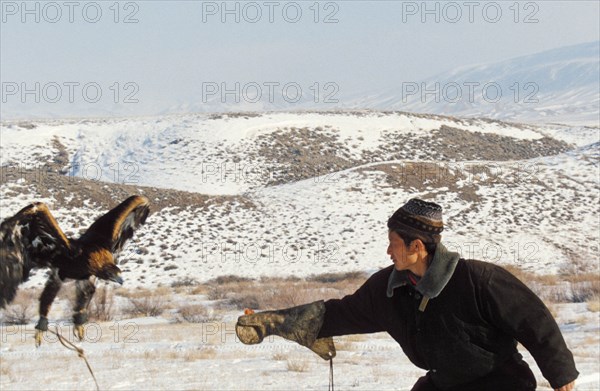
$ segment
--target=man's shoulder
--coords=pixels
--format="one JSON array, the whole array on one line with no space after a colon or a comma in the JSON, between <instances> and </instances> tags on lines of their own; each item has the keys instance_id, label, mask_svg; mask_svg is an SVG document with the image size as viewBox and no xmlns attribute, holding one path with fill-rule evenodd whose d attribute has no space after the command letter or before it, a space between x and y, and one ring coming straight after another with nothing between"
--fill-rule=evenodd
<instances>
[{"instance_id":1,"label":"man's shoulder","mask_svg":"<svg viewBox=\"0 0 600 391\"><path fill-rule=\"evenodd\" d=\"M473 276L480 277L488 276L494 273L499 272L504 270L504 268L495 264L489 262L481 261L474 259L468 259L460 258L457 263L455 273L467 273Z\"/></svg>"},{"instance_id":2,"label":"man's shoulder","mask_svg":"<svg viewBox=\"0 0 600 391\"><path fill-rule=\"evenodd\" d=\"M458 265L469 270L490 270L500 267L496 265L489 262L473 259L468 259L460 258L458 264Z\"/></svg>"},{"instance_id":3,"label":"man's shoulder","mask_svg":"<svg viewBox=\"0 0 600 391\"><path fill-rule=\"evenodd\" d=\"M468 274L472 278L479 279L483 278L488 279L493 276L498 274L503 275L509 274L512 275L511 273L501 266L488 262L479 260L471 259L466 259L460 258L456 268L455 274Z\"/></svg>"},{"instance_id":4,"label":"man's shoulder","mask_svg":"<svg viewBox=\"0 0 600 391\"><path fill-rule=\"evenodd\" d=\"M365 284L373 286L382 286L387 287L388 281L395 265L391 265L378 271L369 277Z\"/></svg>"}]
</instances>

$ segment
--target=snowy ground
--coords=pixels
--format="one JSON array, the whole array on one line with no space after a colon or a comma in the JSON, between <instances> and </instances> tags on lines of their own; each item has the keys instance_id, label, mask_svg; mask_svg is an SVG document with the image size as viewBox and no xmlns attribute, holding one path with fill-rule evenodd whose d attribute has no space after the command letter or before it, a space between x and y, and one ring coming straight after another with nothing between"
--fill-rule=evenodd
<instances>
[{"instance_id":1,"label":"snowy ground","mask_svg":"<svg viewBox=\"0 0 600 391\"><path fill-rule=\"evenodd\" d=\"M230 312L221 321L197 324L174 324L163 318L140 318L91 324L87 326L86 341L77 344L83 348L102 390L159 389L232 390L287 390L291 389L324 390L328 387L328 364L313 353L295 344L277 337L269 338L259 345L249 346L241 344L235 337L234 326L238 313ZM1 390L46 389L75 390L94 390L94 383L82 360L59 344L54 336L48 335L38 350L33 345L33 323L25 326L3 326L0 330L1 343L0 352L1 367L0 386ZM335 386L341 390L409 390L415 379L424 373L409 362L398 345L385 332L369 335L356 335L336 338L337 356L334 361ZM583 304L566 304L557 306L559 324L567 342L575 356L577 367L581 373L576 390L598 390L600 386L598 359L600 354L598 312L590 313ZM536 375L540 391L550 389L530 355L521 346L520 350ZM58 322L59 328L65 336L70 336L70 326L65 322Z\"/></svg>"}]
</instances>

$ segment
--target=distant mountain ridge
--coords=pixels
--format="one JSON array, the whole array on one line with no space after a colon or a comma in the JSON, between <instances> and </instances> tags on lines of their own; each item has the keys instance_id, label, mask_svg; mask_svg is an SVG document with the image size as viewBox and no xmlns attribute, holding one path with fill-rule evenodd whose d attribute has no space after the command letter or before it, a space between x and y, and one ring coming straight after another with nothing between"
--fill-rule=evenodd
<instances>
[{"instance_id":1,"label":"distant mountain ridge","mask_svg":"<svg viewBox=\"0 0 600 391\"><path fill-rule=\"evenodd\" d=\"M258 81L215 83L201 89L193 96L165 102L142 99L137 105L126 105L109 102L94 104L47 104L23 105L12 101L2 105L2 118L6 120L21 118L103 117L197 113L250 112L324 110L398 110L407 112L469 117L479 117L529 123L561 123L576 126L600 126L600 40L545 51L489 64L469 65L420 80L406 81L383 90L369 91L358 91L341 88L335 83L315 83L311 84L262 82Z\"/></svg>"},{"instance_id":2,"label":"distant mountain ridge","mask_svg":"<svg viewBox=\"0 0 600 391\"><path fill-rule=\"evenodd\" d=\"M486 117L496 119L529 122L565 122L575 124L597 124L600 113L600 40L587 43L559 48L489 64L462 67L453 71L442 73L417 82L406 82L382 92L372 92L348 101L347 107L360 107L383 110L399 110L437 114L476 117Z\"/></svg>"}]
</instances>

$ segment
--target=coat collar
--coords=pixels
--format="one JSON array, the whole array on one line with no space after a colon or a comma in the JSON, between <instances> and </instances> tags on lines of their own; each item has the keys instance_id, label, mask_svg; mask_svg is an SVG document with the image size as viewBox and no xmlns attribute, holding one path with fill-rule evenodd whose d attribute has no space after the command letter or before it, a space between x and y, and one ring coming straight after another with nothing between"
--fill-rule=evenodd
<instances>
[{"instance_id":1,"label":"coat collar","mask_svg":"<svg viewBox=\"0 0 600 391\"><path fill-rule=\"evenodd\" d=\"M415 289L425 297L430 298L434 298L438 296L451 278L460 257L458 253L448 251L442 243L439 243L431 263L423 276L416 285ZM405 285L410 284L408 277L408 271L397 271L394 267L388 279L387 294L388 299L393 297L394 289Z\"/></svg>"}]
</instances>

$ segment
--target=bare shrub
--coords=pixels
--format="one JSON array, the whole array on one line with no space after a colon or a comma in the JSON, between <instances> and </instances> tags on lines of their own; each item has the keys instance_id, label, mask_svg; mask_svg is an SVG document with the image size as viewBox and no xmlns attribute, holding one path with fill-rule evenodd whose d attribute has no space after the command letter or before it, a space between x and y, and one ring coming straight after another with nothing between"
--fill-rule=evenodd
<instances>
[{"instance_id":1,"label":"bare shrub","mask_svg":"<svg viewBox=\"0 0 600 391\"><path fill-rule=\"evenodd\" d=\"M311 277L309 281L298 278L262 277L258 281L232 276L219 280L222 284L215 284L216 278L207 288L207 299L212 300L220 300L221 302L216 304L216 308L236 309L240 310L246 308L264 310L286 308L320 300L342 297L355 291L367 279L364 274L356 272L349 273L328 274Z\"/></svg>"},{"instance_id":2,"label":"bare shrub","mask_svg":"<svg viewBox=\"0 0 600 391\"><path fill-rule=\"evenodd\" d=\"M563 303L570 302L571 294L568 285L563 284L556 286L550 287L547 289L542 289L541 292L537 292L541 299L554 303Z\"/></svg>"},{"instance_id":3,"label":"bare shrub","mask_svg":"<svg viewBox=\"0 0 600 391\"><path fill-rule=\"evenodd\" d=\"M540 275L527 272L514 265L506 265L505 268L529 287L543 300L558 303L579 303L586 302L595 296L600 296L600 280L597 275L590 273L580 273L568 274L561 278L555 275Z\"/></svg>"},{"instance_id":4,"label":"bare shrub","mask_svg":"<svg viewBox=\"0 0 600 391\"><path fill-rule=\"evenodd\" d=\"M312 275L307 278L307 281L312 281L329 284L349 280L358 280L356 279L364 280L368 277L364 272L356 271L350 271L352 272L336 273L325 273L317 275Z\"/></svg>"},{"instance_id":5,"label":"bare shrub","mask_svg":"<svg viewBox=\"0 0 600 391\"><path fill-rule=\"evenodd\" d=\"M246 282L253 281L253 279L245 277L234 275L224 275L208 281L208 284L224 285L227 284L236 284L242 282Z\"/></svg>"},{"instance_id":6,"label":"bare shrub","mask_svg":"<svg viewBox=\"0 0 600 391\"><path fill-rule=\"evenodd\" d=\"M65 300L72 307L75 303L75 295L76 287L75 281L65 281L62 285L60 290L57 293L56 299Z\"/></svg>"},{"instance_id":7,"label":"bare shrub","mask_svg":"<svg viewBox=\"0 0 600 391\"><path fill-rule=\"evenodd\" d=\"M128 298L130 305L125 308L124 312L131 316L159 316L167 309L167 305L164 296L159 294L154 293L147 296L135 298Z\"/></svg>"},{"instance_id":8,"label":"bare shrub","mask_svg":"<svg viewBox=\"0 0 600 391\"><path fill-rule=\"evenodd\" d=\"M234 292L247 292L254 280L249 278L233 275L224 275L211 280L206 283L207 297L210 300L222 300L227 298L229 293Z\"/></svg>"},{"instance_id":9,"label":"bare shrub","mask_svg":"<svg viewBox=\"0 0 600 391\"><path fill-rule=\"evenodd\" d=\"M101 321L108 321L113 320L114 316L114 293L107 284L97 289L91 301L88 309L88 313L90 320Z\"/></svg>"},{"instance_id":10,"label":"bare shrub","mask_svg":"<svg viewBox=\"0 0 600 391\"><path fill-rule=\"evenodd\" d=\"M205 285L201 284L201 285L194 286L189 293L192 295L203 295L208 294L209 290L209 288Z\"/></svg>"},{"instance_id":11,"label":"bare shrub","mask_svg":"<svg viewBox=\"0 0 600 391\"><path fill-rule=\"evenodd\" d=\"M578 303L586 302L592 298L596 296L600 295L600 281L581 281L583 282L573 283L572 288L571 302Z\"/></svg>"},{"instance_id":12,"label":"bare shrub","mask_svg":"<svg viewBox=\"0 0 600 391\"><path fill-rule=\"evenodd\" d=\"M287 367L288 371L297 372L304 372L308 371L309 366L309 362L305 359L288 359L287 362Z\"/></svg>"},{"instance_id":13,"label":"bare shrub","mask_svg":"<svg viewBox=\"0 0 600 391\"><path fill-rule=\"evenodd\" d=\"M173 288L184 287L189 287L198 285L198 281L195 279L188 276L181 278L171 283L171 287Z\"/></svg>"},{"instance_id":14,"label":"bare shrub","mask_svg":"<svg viewBox=\"0 0 600 391\"><path fill-rule=\"evenodd\" d=\"M167 296L171 294L171 288L163 286L160 286L151 290L146 288L139 287L134 289L128 289L120 287L115 289L115 294L122 297L129 299L143 298L149 296L155 295L156 296Z\"/></svg>"},{"instance_id":15,"label":"bare shrub","mask_svg":"<svg viewBox=\"0 0 600 391\"><path fill-rule=\"evenodd\" d=\"M226 298L227 294L228 291L221 286L209 286L208 289L207 298L210 300L222 300Z\"/></svg>"},{"instance_id":16,"label":"bare shrub","mask_svg":"<svg viewBox=\"0 0 600 391\"><path fill-rule=\"evenodd\" d=\"M592 312L600 312L600 296L596 295L597 296L594 296L587 301L587 309Z\"/></svg>"},{"instance_id":17,"label":"bare shrub","mask_svg":"<svg viewBox=\"0 0 600 391\"><path fill-rule=\"evenodd\" d=\"M261 292L258 298L258 307L247 307L249 308L272 309L292 307L322 299L322 296L317 289L311 289L309 285L305 284L299 284L292 289L290 289L284 285L282 285L270 290L265 290Z\"/></svg>"},{"instance_id":18,"label":"bare shrub","mask_svg":"<svg viewBox=\"0 0 600 391\"><path fill-rule=\"evenodd\" d=\"M38 301L36 292L29 290L22 290L17 292L16 296L12 303L5 308L3 322L7 324L12 324L21 325L28 324L35 315Z\"/></svg>"},{"instance_id":19,"label":"bare shrub","mask_svg":"<svg viewBox=\"0 0 600 391\"><path fill-rule=\"evenodd\" d=\"M204 306L199 304L194 305L189 305L182 307L178 310L175 318L177 322L200 323L213 322L219 320L217 316L214 313Z\"/></svg>"},{"instance_id":20,"label":"bare shrub","mask_svg":"<svg viewBox=\"0 0 600 391\"><path fill-rule=\"evenodd\" d=\"M217 305L217 308L233 308L238 310L242 310L246 308L253 309L262 309L261 304L259 298L255 295L238 294Z\"/></svg>"},{"instance_id":21,"label":"bare shrub","mask_svg":"<svg viewBox=\"0 0 600 391\"><path fill-rule=\"evenodd\" d=\"M151 294L151 291L145 288L142 288L130 289L122 287L117 287L114 292L116 296L117 295L128 299L145 297Z\"/></svg>"}]
</instances>

